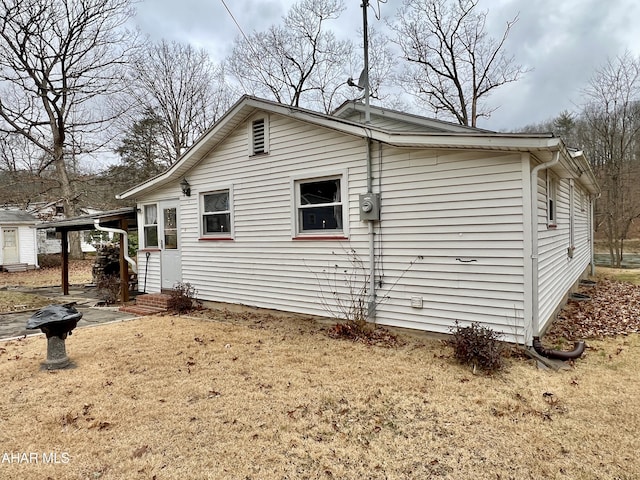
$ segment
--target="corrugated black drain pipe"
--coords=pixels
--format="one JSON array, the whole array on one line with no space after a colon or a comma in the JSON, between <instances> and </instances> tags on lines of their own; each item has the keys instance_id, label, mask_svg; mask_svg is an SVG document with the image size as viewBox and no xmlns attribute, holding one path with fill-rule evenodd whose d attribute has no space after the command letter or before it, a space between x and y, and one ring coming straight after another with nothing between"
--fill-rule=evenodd
<instances>
[{"instance_id":1,"label":"corrugated black drain pipe","mask_svg":"<svg viewBox=\"0 0 640 480\"><path fill-rule=\"evenodd\" d=\"M533 337L533 348L541 356L552 359L567 360L577 359L584 353L586 345L584 341L575 342L573 351L567 351L557 350L545 348L542 344L539 337Z\"/></svg>"}]
</instances>

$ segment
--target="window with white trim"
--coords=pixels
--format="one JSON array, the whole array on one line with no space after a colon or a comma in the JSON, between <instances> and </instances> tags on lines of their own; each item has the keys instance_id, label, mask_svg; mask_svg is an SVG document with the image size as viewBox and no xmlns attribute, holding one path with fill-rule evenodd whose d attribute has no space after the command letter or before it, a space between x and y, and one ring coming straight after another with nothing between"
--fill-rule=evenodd
<instances>
[{"instance_id":1,"label":"window with white trim","mask_svg":"<svg viewBox=\"0 0 640 480\"><path fill-rule=\"evenodd\" d=\"M548 226L557 226L557 193L558 187L556 178L547 170L547 222Z\"/></svg>"},{"instance_id":2,"label":"window with white trim","mask_svg":"<svg viewBox=\"0 0 640 480\"><path fill-rule=\"evenodd\" d=\"M232 237L231 198L230 189L225 189L202 194L201 199L202 225L202 235L205 237Z\"/></svg>"},{"instance_id":3,"label":"window with white trim","mask_svg":"<svg viewBox=\"0 0 640 480\"><path fill-rule=\"evenodd\" d=\"M145 248L158 248L159 245L158 240L158 214L157 205L153 204L151 205L143 205L143 223L144 245Z\"/></svg>"},{"instance_id":4,"label":"window with white trim","mask_svg":"<svg viewBox=\"0 0 640 480\"><path fill-rule=\"evenodd\" d=\"M300 180L295 181L296 211L296 234L334 235L339 234L344 234L344 219L345 209L343 203L343 180L342 175L335 176Z\"/></svg>"},{"instance_id":5,"label":"window with white trim","mask_svg":"<svg viewBox=\"0 0 640 480\"><path fill-rule=\"evenodd\" d=\"M269 127L268 116L254 118L249 124L249 135L250 155L256 155L267 154L269 150Z\"/></svg>"}]
</instances>

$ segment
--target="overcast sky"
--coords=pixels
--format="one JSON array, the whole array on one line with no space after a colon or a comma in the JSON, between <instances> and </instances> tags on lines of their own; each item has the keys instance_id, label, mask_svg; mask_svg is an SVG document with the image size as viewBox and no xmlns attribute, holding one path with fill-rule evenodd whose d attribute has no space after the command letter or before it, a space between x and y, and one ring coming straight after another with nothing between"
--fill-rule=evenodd
<instances>
[{"instance_id":1,"label":"overcast sky","mask_svg":"<svg viewBox=\"0 0 640 480\"><path fill-rule=\"evenodd\" d=\"M635 55L640 55L640 2L635 0L479 0L479 8L489 10L489 30L501 34L506 21L519 14L519 21L512 31L506 49L515 56L517 61L532 70L520 81L497 90L490 99L491 105L499 107L489 120L480 120L479 127L500 130L515 130L522 126L547 120L564 110L574 110L580 101L580 93L596 69L612 58L628 50ZM195 46L205 48L216 62L222 61L230 51L233 40L240 32L227 12L221 0L144 0L137 5L136 22L141 31L153 40L163 39L190 43ZM281 20L295 0L225 0L245 34L265 29ZM358 30L362 26L361 0L346 0L347 8L339 20L330 25L342 38L351 38L357 46L360 40ZM383 18L393 16L401 0L388 0L380 6ZM376 22L375 17L369 14L370 22Z\"/></svg>"}]
</instances>

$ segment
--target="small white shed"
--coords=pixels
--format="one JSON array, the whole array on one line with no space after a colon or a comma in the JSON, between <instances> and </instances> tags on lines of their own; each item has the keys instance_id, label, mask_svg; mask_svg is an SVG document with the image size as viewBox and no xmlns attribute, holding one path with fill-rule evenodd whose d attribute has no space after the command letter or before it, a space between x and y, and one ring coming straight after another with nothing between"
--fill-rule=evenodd
<instances>
[{"instance_id":1,"label":"small white shed","mask_svg":"<svg viewBox=\"0 0 640 480\"><path fill-rule=\"evenodd\" d=\"M511 134L481 130L371 106L367 120L363 104L347 102L331 116L251 97L243 97L168 170L118 196L137 201L142 287L149 293L171 288L178 282L189 282L202 300L220 301L322 315L336 306L332 292L349 290L344 273L349 267L349 251L357 254L368 283L367 292L374 320L380 324L446 333L455 325L477 321L503 333L510 340L531 345L533 337L541 334L592 261L592 207L599 188L583 153L569 149L554 134Z\"/></svg>"},{"instance_id":2,"label":"small white shed","mask_svg":"<svg viewBox=\"0 0 640 480\"><path fill-rule=\"evenodd\" d=\"M26 212L17 210L0 210L0 244L2 247L0 251L0 265L3 270L10 271L33 269L38 267L37 249L37 234L36 227L37 219L32 215Z\"/></svg>"}]
</instances>

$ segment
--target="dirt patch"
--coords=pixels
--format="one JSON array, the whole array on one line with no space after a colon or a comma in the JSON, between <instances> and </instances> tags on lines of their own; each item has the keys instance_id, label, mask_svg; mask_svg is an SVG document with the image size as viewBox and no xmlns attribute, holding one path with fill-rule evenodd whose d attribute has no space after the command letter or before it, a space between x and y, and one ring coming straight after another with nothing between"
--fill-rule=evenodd
<instances>
[{"instance_id":1,"label":"dirt patch","mask_svg":"<svg viewBox=\"0 0 640 480\"><path fill-rule=\"evenodd\" d=\"M150 479L217 478L246 479L318 478L362 479L407 478L491 479L502 478L629 478L629 472L640 471L637 432L640 428L640 393L635 371L640 358L640 342L637 335L593 343L572 371L556 373L536 370L531 362L510 359L506 371L493 377L475 374L455 363L444 343L424 336L407 336L397 348L383 348L328 338L328 326L301 315L281 315L257 310L240 313L220 310L195 318L164 316L77 330L66 344L76 369L45 373L38 369L47 349L42 336L0 344L0 382L4 387L0 403L0 455L36 451L36 462L0 463L1 479L50 478ZM42 463L42 452L55 453L60 463Z\"/></svg>"}]
</instances>

